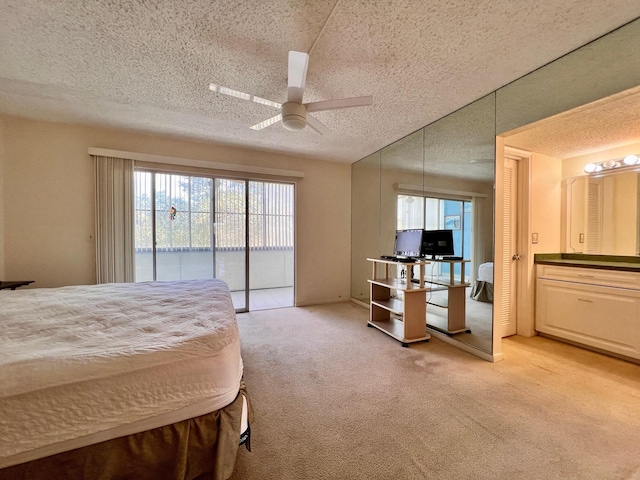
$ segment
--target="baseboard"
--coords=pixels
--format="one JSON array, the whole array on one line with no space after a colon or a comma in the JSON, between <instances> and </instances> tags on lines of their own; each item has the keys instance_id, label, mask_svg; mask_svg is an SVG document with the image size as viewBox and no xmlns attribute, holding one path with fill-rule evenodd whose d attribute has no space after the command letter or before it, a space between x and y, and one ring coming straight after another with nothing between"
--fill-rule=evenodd
<instances>
[{"instance_id":1,"label":"baseboard","mask_svg":"<svg viewBox=\"0 0 640 480\"><path fill-rule=\"evenodd\" d=\"M433 329L430 329L429 332L432 336L437 338L451 345L455 346L484 360L494 363L503 359L501 354L494 356L494 355L480 350L470 345L465 344L456 340L452 338L448 335L441 333Z\"/></svg>"},{"instance_id":2,"label":"baseboard","mask_svg":"<svg viewBox=\"0 0 640 480\"><path fill-rule=\"evenodd\" d=\"M348 298L339 298L337 299L331 299L314 301L306 302L297 302L295 303L295 307L307 307L326 304L339 303L349 302L351 300Z\"/></svg>"},{"instance_id":3,"label":"baseboard","mask_svg":"<svg viewBox=\"0 0 640 480\"><path fill-rule=\"evenodd\" d=\"M369 307L369 303L363 301L352 297L350 300L353 303L357 305L368 309Z\"/></svg>"}]
</instances>

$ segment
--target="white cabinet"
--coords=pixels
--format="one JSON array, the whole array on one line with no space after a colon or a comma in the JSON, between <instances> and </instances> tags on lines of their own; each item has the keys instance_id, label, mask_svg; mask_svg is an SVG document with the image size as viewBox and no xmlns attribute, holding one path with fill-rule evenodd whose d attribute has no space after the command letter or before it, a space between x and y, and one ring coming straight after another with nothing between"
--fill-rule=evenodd
<instances>
[{"instance_id":1,"label":"white cabinet","mask_svg":"<svg viewBox=\"0 0 640 480\"><path fill-rule=\"evenodd\" d=\"M600 269L542 265L537 265L536 303L536 330L544 334L616 354L640 360L640 273Z\"/></svg>"}]
</instances>

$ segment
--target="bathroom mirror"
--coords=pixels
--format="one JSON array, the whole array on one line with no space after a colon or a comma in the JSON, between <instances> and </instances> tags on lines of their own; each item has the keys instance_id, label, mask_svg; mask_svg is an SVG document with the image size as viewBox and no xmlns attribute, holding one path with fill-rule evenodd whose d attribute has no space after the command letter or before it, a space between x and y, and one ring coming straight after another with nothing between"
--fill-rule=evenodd
<instances>
[{"instance_id":1,"label":"bathroom mirror","mask_svg":"<svg viewBox=\"0 0 640 480\"><path fill-rule=\"evenodd\" d=\"M565 244L562 252L608 255L638 255L639 249L638 220L639 188L640 174L635 171L628 171L594 177L583 176L566 178L564 183L565 209L566 223L564 232Z\"/></svg>"}]
</instances>

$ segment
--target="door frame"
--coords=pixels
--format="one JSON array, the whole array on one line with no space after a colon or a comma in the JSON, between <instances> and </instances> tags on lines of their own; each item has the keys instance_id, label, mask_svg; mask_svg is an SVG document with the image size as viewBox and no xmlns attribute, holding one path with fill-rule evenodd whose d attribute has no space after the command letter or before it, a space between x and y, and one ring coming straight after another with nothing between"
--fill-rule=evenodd
<instances>
[{"instance_id":1,"label":"door frame","mask_svg":"<svg viewBox=\"0 0 640 480\"><path fill-rule=\"evenodd\" d=\"M515 286L516 290L516 334L529 337L536 335L534 318L535 296L535 270L534 257L532 252L531 231L531 187L532 153L521 149L505 146L505 156L518 162L518 182L517 205L518 227L516 237L517 249L521 258L517 265Z\"/></svg>"},{"instance_id":2,"label":"door frame","mask_svg":"<svg viewBox=\"0 0 640 480\"><path fill-rule=\"evenodd\" d=\"M505 156L519 161L518 172L517 215L520 227L516 239L517 245L522 257L517 270L516 287L516 330L517 335L528 336L535 335L534 313L535 297L534 266L529 239L531 235L530 195L531 169L532 152L505 146L504 137L496 136L496 152L494 226L494 297L493 320L493 353L494 361L498 361L504 358L502 350L501 309L494 307L503 300L505 294L501 280L503 273L502 262L497 260L503 258L503 244L501 240L504 228L503 216L505 205L504 198L502 194L504 185L504 164Z\"/></svg>"}]
</instances>

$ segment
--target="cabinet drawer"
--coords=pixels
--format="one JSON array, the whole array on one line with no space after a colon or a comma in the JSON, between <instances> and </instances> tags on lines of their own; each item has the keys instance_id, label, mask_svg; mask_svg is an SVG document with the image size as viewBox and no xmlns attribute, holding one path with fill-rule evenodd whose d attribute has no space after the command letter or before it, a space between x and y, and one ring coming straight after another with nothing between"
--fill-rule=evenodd
<instances>
[{"instance_id":1,"label":"cabinet drawer","mask_svg":"<svg viewBox=\"0 0 640 480\"><path fill-rule=\"evenodd\" d=\"M547 279L556 280L593 285L598 285L630 289L640 290L640 273L615 270L596 269L548 265L537 265L536 271L538 279Z\"/></svg>"},{"instance_id":2,"label":"cabinet drawer","mask_svg":"<svg viewBox=\"0 0 640 480\"><path fill-rule=\"evenodd\" d=\"M544 279L538 279L536 306L536 330L583 344L635 358L640 358L640 291L611 288Z\"/></svg>"}]
</instances>

